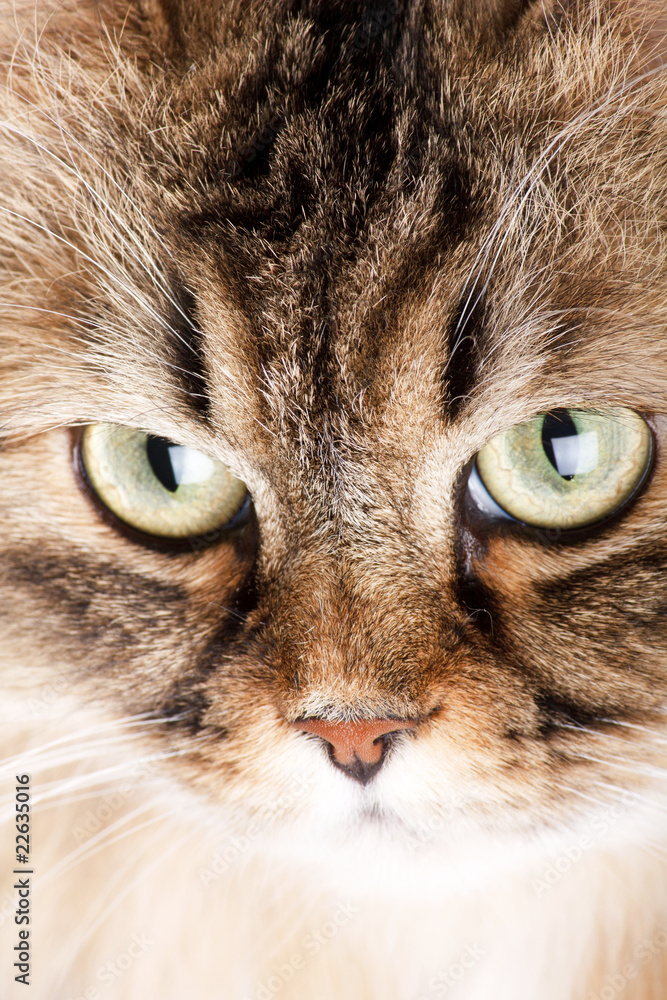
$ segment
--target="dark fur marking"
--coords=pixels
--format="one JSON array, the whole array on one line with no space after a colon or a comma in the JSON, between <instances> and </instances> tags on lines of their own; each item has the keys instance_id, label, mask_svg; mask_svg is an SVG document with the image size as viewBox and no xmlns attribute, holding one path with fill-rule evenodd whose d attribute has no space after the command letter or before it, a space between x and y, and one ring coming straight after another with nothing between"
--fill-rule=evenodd
<instances>
[{"instance_id":1,"label":"dark fur marking","mask_svg":"<svg viewBox=\"0 0 667 1000\"><path fill-rule=\"evenodd\" d=\"M534 697L534 701L539 713L539 722L538 733L541 738L548 739L553 736L563 734L563 724L567 726L574 726L583 730L593 728L605 719L611 718L612 714L619 715L618 710L614 713L597 707L564 699L547 692L539 692Z\"/></svg>"},{"instance_id":2,"label":"dark fur marking","mask_svg":"<svg viewBox=\"0 0 667 1000\"><path fill-rule=\"evenodd\" d=\"M475 384L480 355L479 342L483 328L484 304L479 292L474 287L468 291L464 291L450 325L450 352L444 375L445 389L445 408L450 419L455 420L463 410Z\"/></svg>"},{"instance_id":3,"label":"dark fur marking","mask_svg":"<svg viewBox=\"0 0 667 1000\"><path fill-rule=\"evenodd\" d=\"M178 686L160 705L155 714L157 718L170 720L165 723L166 729L184 731L194 737L203 729L202 720L210 706L210 702L204 690L187 684ZM225 726L213 727L206 727L210 735L215 735L215 739L222 740L228 738L229 732Z\"/></svg>"},{"instance_id":4,"label":"dark fur marking","mask_svg":"<svg viewBox=\"0 0 667 1000\"><path fill-rule=\"evenodd\" d=\"M311 419L318 424L326 413L340 409L338 370L333 348L337 304L330 293L339 272L349 272L365 249L363 240L370 218L390 212L396 197L418 196L420 179L429 174L434 226L395 262L391 284L397 295L428 283L443 251L460 241L472 222L469 149L461 149L461 123L441 121L421 91L436 84L426 75L417 87L414 76L427 61L418 57L425 44L423 32L415 29L425 16L422 3L414 7L389 0L376 3L300 3L298 12L309 20L308 44L303 44L295 67L294 44L284 10L277 14L275 32L264 40L265 49L256 72L242 82L228 109L228 129L236 138L236 151L224 150L225 162L210 162L203 173L210 179L207 192L179 222L185 240L208 243L217 257L229 295L249 320L253 335L249 346L259 381L276 358L282 358L285 346L275 329L289 329L302 370L302 386ZM301 414L300 400L291 401L285 412ZM374 372L370 358L363 381L368 386ZM352 80L357 99L352 105L348 98ZM275 268L280 276L280 296L276 295ZM297 69L301 80L297 89L292 80ZM477 141L468 128L465 143ZM373 59L368 59L368 46L374 46ZM386 342L389 331L378 331ZM391 309L385 295L383 310ZM265 278L270 262L272 277Z\"/></svg>"},{"instance_id":5,"label":"dark fur marking","mask_svg":"<svg viewBox=\"0 0 667 1000\"><path fill-rule=\"evenodd\" d=\"M199 418L207 419L210 411L210 399L208 389L208 373L202 334L196 322L196 301L194 295L180 282L173 280L171 284L173 301L170 305L168 321L169 353L170 372L177 381L187 400L189 406Z\"/></svg>"},{"instance_id":6,"label":"dark fur marking","mask_svg":"<svg viewBox=\"0 0 667 1000\"><path fill-rule=\"evenodd\" d=\"M92 559L85 559L63 553L51 557L43 551L29 550L9 551L2 555L7 577L48 594L55 606L78 618L86 613L94 599L100 595L126 597L132 594L132 603L127 610L139 616L152 616L156 601L163 605L183 604L188 600L186 591L179 585L162 583L143 575L120 570L113 564Z\"/></svg>"},{"instance_id":7,"label":"dark fur marking","mask_svg":"<svg viewBox=\"0 0 667 1000\"><path fill-rule=\"evenodd\" d=\"M172 52L171 53L172 57L185 58L186 48L186 37L183 28L183 21L181 9L181 3L177 0L160 0L160 6L163 12L169 31Z\"/></svg>"},{"instance_id":8,"label":"dark fur marking","mask_svg":"<svg viewBox=\"0 0 667 1000\"><path fill-rule=\"evenodd\" d=\"M56 623L66 641L71 634L77 634L80 648L89 650L91 669L98 670L107 665L115 669L118 654L125 660L156 627L156 608L169 610L176 628L188 599L183 587L158 582L144 575L125 572L108 563L65 555L50 556L42 551L19 550L6 553L2 560L2 576L17 589L36 596L39 607L44 604L43 621L52 628Z\"/></svg>"},{"instance_id":9,"label":"dark fur marking","mask_svg":"<svg viewBox=\"0 0 667 1000\"><path fill-rule=\"evenodd\" d=\"M490 590L472 574L464 572L456 575L455 586L456 596L459 603L468 614L468 621L473 623L479 631L488 636L494 636L494 621L495 613L493 609L493 597Z\"/></svg>"},{"instance_id":10,"label":"dark fur marking","mask_svg":"<svg viewBox=\"0 0 667 1000\"><path fill-rule=\"evenodd\" d=\"M246 145L239 149L222 171L223 179L237 183L243 180L251 180L260 175L266 175L269 171L269 160L273 145L284 125L284 116L276 112L266 119L250 139Z\"/></svg>"},{"instance_id":11,"label":"dark fur marking","mask_svg":"<svg viewBox=\"0 0 667 1000\"><path fill-rule=\"evenodd\" d=\"M457 538L455 546L455 559L454 592L458 603L468 615L468 621L472 622L481 633L489 637L494 635L497 613L493 593L477 576L474 570L475 562L483 557L485 538L483 534L480 539L468 521L468 507L467 486L472 460L463 469L455 489L455 503L459 512Z\"/></svg>"},{"instance_id":12,"label":"dark fur marking","mask_svg":"<svg viewBox=\"0 0 667 1000\"><path fill-rule=\"evenodd\" d=\"M185 678L175 683L162 701L158 711L161 716L174 717L171 724L183 727L194 734L203 729L203 719L210 706L210 700L205 689L207 678L220 669L223 659L242 649L244 634L247 630L247 618L258 604L258 595L254 575L251 573L233 595L223 610L226 615L223 621L210 639ZM218 738L225 738L228 732L222 727L215 730Z\"/></svg>"},{"instance_id":13,"label":"dark fur marking","mask_svg":"<svg viewBox=\"0 0 667 1000\"><path fill-rule=\"evenodd\" d=\"M199 659L198 668L203 669L207 672L215 668L214 658L222 652L227 652L231 644L239 641L246 630L249 616L257 608L259 597L255 576L252 571L246 578L241 586L233 593L225 608L227 615L226 619L218 628Z\"/></svg>"},{"instance_id":14,"label":"dark fur marking","mask_svg":"<svg viewBox=\"0 0 667 1000\"><path fill-rule=\"evenodd\" d=\"M648 641L667 637L667 597L659 581L667 571L667 552L659 545L652 551L644 546L638 551L613 556L597 564L593 573L590 569L576 570L563 577L536 585L534 611L555 620L569 628L576 627L573 608L586 615L586 631L589 636L598 633L607 643L611 632L617 632L617 642L624 646L623 638L628 629ZM599 625L590 615L599 609ZM610 606L614 610L613 622L609 618ZM628 574L628 566L632 566L632 573Z\"/></svg>"}]
</instances>

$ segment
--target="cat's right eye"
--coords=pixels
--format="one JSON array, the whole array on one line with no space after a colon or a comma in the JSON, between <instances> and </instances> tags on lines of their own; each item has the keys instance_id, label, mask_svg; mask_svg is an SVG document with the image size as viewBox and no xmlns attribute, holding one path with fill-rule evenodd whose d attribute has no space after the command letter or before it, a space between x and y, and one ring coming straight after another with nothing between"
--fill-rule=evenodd
<instances>
[{"instance_id":1,"label":"cat's right eye","mask_svg":"<svg viewBox=\"0 0 667 1000\"><path fill-rule=\"evenodd\" d=\"M623 508L636 493L649 472L653 449L651 431L642 417L630 409L617 407L599 411L578 409L558 410L536 416L495 436L478 453L468 484L469 495L483 513L539 528L575 530L603 521Z\"/></svg>"},{"instance_id":2,"label":"cat's right eye","mask_svg":"<svg viewBox=\"0 0 667 1000\"><path fill-rule=\"evenodd\" d=\"M99 423L87 426L82 432L79 444L80 465L87 485L104 507L120 521L134 530L165 541L182 541L240 525L249 506L247 487L223 464L198 451L123 425Z\"/></svg>"}]
</instances>

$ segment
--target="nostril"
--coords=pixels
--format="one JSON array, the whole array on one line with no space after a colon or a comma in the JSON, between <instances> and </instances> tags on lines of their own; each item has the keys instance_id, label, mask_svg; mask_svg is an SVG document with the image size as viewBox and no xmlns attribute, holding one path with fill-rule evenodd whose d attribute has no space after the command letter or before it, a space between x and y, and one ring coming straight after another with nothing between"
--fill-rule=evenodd
<instances>
[{"instance_id":1,"label":"nostril","mask_svg":"<svg viewBox=\"0 0 667 1000\"><path fill-rule=\"evenodd\" d=\"M400 730L415 728L416 722L408 720L394 720L386 718L360 722L330 722L319 719L306 719L297 721L293 725L303 731L314 734L326 741L330 748L330 756L333 763L364 784L376 773L383 761L389 742L387 737Z\"/></svg>"}]
</instances>

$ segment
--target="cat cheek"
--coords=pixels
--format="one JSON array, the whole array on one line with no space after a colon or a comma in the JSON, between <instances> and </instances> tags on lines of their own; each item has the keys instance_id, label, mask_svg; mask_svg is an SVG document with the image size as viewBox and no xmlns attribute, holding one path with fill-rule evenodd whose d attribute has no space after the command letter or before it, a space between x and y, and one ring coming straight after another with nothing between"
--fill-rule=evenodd
<instances>
[{"instance_id":1,"label":"cat cheek","mask_svg":"<svg viewBox=\"0 0 667 1000\"><path fill-rule=\"evenodd\" d=\"M667 570L667 554L659 544L647 544L641 533L642 516L638 515L625 525L625 553L618 553L619 535L615 530L613 544L600 537L577 546L541 544L500 535L491 540L475 571L493 596L495 608L494 632L512 661L516 662L539 690L570 705L570 711L583 719L651 710L657 707L667 638L660 580ZM638 601L636 575L627 568L643 563L652 566ZM609 601L616 610L612 621L609 617Z\"/></svg>"},{"instance_id":2,"label":"cat cheek","mask_svg":"<svg viewBox=\"0 0 667 1000\"><path fill-rule=\"evenodd\" d=\"M77 485L72 463L70 433L58 430L0 449L4 540L2 563L2 589L7 608L16 608L4 621L31 622L23 631L21 646L35 662L40 662L40 649L53 649L51 659L71 663L69 685L81 674L104 686L108 678L133 675L136 700L151 707L156 695L155 669L165 685L183 675L227 615L232 618L255 557L257 541L256 526L214 546L172 556L151 551L128 540L103 521ZM78 634L86 641L74 641Z\"/></svg>"}]
</instances>

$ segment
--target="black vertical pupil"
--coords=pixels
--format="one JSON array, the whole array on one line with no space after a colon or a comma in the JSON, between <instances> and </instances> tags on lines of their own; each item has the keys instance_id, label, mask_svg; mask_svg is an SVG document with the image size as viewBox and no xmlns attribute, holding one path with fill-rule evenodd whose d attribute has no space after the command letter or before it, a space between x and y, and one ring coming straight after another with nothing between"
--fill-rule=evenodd
<instances>
[{"instance_id":1,"label":"black vertical pupil","mask_svg":"<svg viewBox=\"0 0 667 1000\"><path fill-rule=\"evenodd\" d=\"M567 409L559 409L545 414L542 429L542 445L547 456L554 469L560 474L553 446L553 439L577 436L578 431ZM573 475L565 475L561 477L568 481L574 479Z\"/></svg>"},{"instance_id":2,"label":"black vertical pupil","mask_svg":"<svg viewBox=\"0 0 667 1000\"><path fill-rule=\"evenodd\" d=\"M169 450L174 443L157 436L148 435L146 441L146 450L148 459L153 472L162 485L170 492L176 492L179 484L176 480Z\"/></svg>"}]
</instances>

